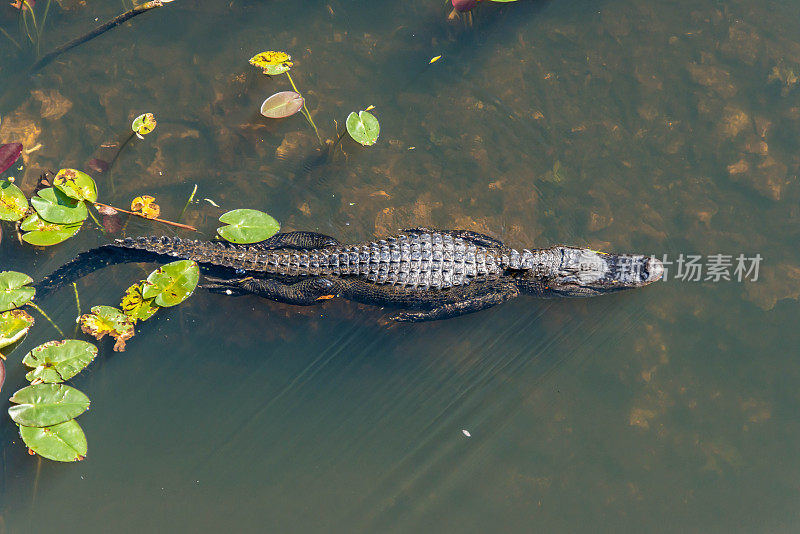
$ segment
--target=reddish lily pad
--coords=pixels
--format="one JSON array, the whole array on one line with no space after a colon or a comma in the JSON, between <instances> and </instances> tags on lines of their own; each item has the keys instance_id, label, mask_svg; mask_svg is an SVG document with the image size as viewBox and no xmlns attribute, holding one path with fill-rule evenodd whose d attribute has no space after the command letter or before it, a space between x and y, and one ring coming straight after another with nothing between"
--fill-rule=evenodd
<instances>
[{"instance_id":1,"label":"reddish lily pad","mask_svg":"<svg viewBox=\"0 0 800 534\"><path fill-rule=\"evenodd\" d=\"M22 143L9 143L7 144L0 145L0 173L2 173L9 169L16 161L20 157L23 147Z\"/></svg>"},{"instance_id":2,"label":"reddish lily pad","mask_svg":"<svg viewBox=\"0 0 800 534\"><path fill-rule=\"evenodd\" d=\"M263 102L260 111L262 115L268 118L283 118L288 117L298 112L303 107L304 99L300 94L293 91L283 91L272 95Z\"/></svg>"}]
</instances>

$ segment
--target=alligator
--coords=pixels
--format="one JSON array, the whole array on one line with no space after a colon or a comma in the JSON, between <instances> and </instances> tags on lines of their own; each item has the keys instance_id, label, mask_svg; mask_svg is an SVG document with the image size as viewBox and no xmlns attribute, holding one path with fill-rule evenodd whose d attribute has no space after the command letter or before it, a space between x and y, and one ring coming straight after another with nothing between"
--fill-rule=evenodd
<instances>
[{"instance_id":1,"label":"alligator","mask_svg":"<svg viewBox=\"0 0 800 534\"><path fill-rule=\"evenodd\" d=\"M557 246L544 249L516 250L489 236L464 230L449 231L415 228L376 241L347 245L320 233L300 231L281 233L254 245L235 245L223 242L190 240L173 237L128 237L82 253L36 285L40 292L48 292L108 265L132 262L170 261L175 258L195 260L204 271L205 279L200 286L213 292L234 295L254 294L279 302L297 305L311 305L330 298L338 297L367 304L396 307L403 310L392 318L403 323L444 319L490 308L523 294L538 297L588 297L644 286L661 279L664 267L658 259L644 255L602 253L585 248Z\"/></svg>"}]
</instances>

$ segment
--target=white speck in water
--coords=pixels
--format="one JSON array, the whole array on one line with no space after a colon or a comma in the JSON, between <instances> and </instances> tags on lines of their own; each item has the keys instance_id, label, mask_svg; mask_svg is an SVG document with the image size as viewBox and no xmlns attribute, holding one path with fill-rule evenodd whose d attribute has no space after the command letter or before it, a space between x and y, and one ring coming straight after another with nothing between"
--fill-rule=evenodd
<instances>
[{"instance_id":1,"label":"white speck in water","mask_svg":"<svg viewBox=\"0 0 800 534\"><path fill-rule=\"evenodd\" d=\"M462 429L462 432L465 437L471 437L471 433L467 430L466 429Z\"/></svg>"},{"instance_id":2,"label":"white speck in water","mask_svg":"<svg viewBox=\"0 0 800 534\"><path fill-rule=\"evenodd\" d=\"M353 206L356 204L352 202L351 203L350 201L349 206Z\"/></svg>"},{"instance_id":3,"label":"white speck in water","mask_svg":"<svg viewBox=\"0 0 800 534\"><path fill-rule=\"evenodd\" d=\"M231 290L227 290L225 291L226 295L232 295L232 291Z\"/></svg>"}]
</instances>

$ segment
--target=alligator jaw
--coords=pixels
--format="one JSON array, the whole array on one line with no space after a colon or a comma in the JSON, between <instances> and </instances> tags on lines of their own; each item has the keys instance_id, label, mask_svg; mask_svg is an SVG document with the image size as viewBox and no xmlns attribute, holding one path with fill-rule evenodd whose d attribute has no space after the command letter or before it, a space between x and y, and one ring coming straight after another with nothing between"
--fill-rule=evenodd
<instances>
[{"instance_id":1,"label":"alligator jaw","mask_svg":"<svg viewBox=\"0 0 800 534\"><path fill-rule=\"evenodd\" d=\"M662 262L655 258L642 255L622 255L601 253L587 249L568 247L558 247L561 257L549 281L549 288L564 296L593 296L648 285L662 278L664 269Z\"/></svg>"}]
</instances>

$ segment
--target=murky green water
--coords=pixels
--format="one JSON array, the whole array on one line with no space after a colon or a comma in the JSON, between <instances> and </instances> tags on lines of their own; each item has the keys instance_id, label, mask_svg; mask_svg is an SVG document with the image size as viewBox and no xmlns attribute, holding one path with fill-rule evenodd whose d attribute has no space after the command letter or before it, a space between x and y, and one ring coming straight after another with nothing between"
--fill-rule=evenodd
<instances>
[{"instance_id":1,"label":"murky green water","mask_svg":"<svg viewBox=\"0 0 800 534\"><path fill-rule=\"evenodd\" d=\"M800 529L800 364L798 360L800 104L800 5L793 1L523 1L501 7L480 4L471 17L450 19L443 1L177 1L73 50L31 78L17 75L33 61L0 35L0 142L23 141L32 151L17 184L30 191L43 168L80 167L125 135L133 116L152 110L160 123L153 134L123 151L110 176L97 175L103 201L123 207L142 192L156 195L166 218L176 219L193 186L224 209L251 207L269 211L288 229L318 230L352 242L419 225L484 231L517 246L584 245L605 250L681 255L763 256L757 282L688 282L673 278L640 291L583 301L537 301L525 297L479 314L432 324L385 326L386 311L336 300L308 308L200 293L142 326L123 354L102 343L100 357L73 382L94 401L80 421L89 438L89 456L82 464L57 464L29 457L8 417L0 421L0 532L268 531L273 532L792 532ZM349 112L373 105L383 127L378 145L364 150L346 141L333 160L320 161L313 132L300 115L272 123L257 114L263 98L290 87L285 77L268 79L246 64L249 56L266 49L285 50L294 56L293 76L325 138L333 138ZM88 227L67 243L44 251L20 246L4 223L0 266L41 277L76 253L108 239ZM63 9L53 2L41 48L47 50L121 11L122 4L63 1ZM129 265L98 272L79 283L82 306L117 303L120 292L152 267ZM3 399L24 383L21 355L57 334L41 318L23 347L9 357ZM64 329L71 329L77 309L68 289L38 302ZM204 200L190 206L184 221L212 234L221 211ZM25 46L13 8L0 6L0 25ZM126 227L130 236L171 230L135 220Z\"/></svg>"}]
</instances>

